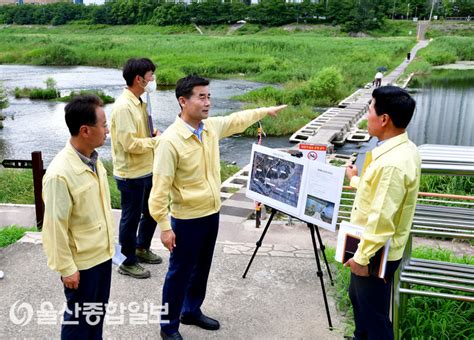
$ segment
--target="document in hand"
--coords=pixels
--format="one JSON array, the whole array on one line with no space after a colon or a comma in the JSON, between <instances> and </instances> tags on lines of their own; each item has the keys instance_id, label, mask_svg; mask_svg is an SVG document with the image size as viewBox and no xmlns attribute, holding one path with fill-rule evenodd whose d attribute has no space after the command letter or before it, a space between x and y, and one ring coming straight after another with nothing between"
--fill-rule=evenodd
<instances>
[{"instance_id":1,"label":"document in hand","mask_svg":"<svg viewBox=\"0 0 474 340\"><path fill-rule=\"evenodd\" d=\"M339 229L335 259L343 264L353 257L357 250L364 227L352 224L346 221L342 221L340 225ZM388 255L390 240L388 240L386 244L380 249L376 253L370 260L369 267L369 274L383 279L385 275L386 266Z\"/></svg>"}]
</instances>

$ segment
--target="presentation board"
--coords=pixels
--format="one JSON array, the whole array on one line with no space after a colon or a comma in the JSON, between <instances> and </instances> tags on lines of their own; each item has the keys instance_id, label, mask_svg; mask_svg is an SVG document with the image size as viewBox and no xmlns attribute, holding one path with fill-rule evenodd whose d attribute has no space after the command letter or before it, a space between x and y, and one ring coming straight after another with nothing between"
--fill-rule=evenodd
<instances>
[{"instance_id":1,"label":"presentation board","mask_svg":"<svg viewBox=\"0 0 474 340\"><path fill-rule=\"evenodd\" d=\"M252 148L251 161L251 167L246 195L250 198L309 223L311 223L329 230L335 231L341 196L345 170L322 162L314 162L305 157L297 158L286 152L281 151L254 144Z\"/></svg>"}]
</instances>

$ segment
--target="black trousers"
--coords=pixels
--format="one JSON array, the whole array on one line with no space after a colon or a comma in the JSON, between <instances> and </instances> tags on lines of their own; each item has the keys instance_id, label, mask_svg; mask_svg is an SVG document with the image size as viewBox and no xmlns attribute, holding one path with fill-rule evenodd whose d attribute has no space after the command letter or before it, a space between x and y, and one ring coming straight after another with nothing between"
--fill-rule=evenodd
<instances>
[{"instance_id":1,"label":"black trousers","mask_svg":"<svg viewBox=\"0 0 474 340\"><path fill-rule=\"evenodd\" d=\"M176 237L176 246L173 250L170 256L169 265L163 288L163 296L162 301L163 305L168 304L169 308L169 314L163 316L161 328L166 334L170 335L178 331L180 315L187 315L200 316L202 312L200 308L205 298L208 278L211 266L218 231L219 221L219 212L205 217L186 220L171 218L171 225Z\"/></svg>"},{"instance_id":2,"label":"black trousers","mask_svg":"<svg viewBox=\"0 0 474 340\"><path fill-rule=\"evenodd\" d=\"M123 263L125 265L132 265L138 262L135 254L136 248L149 249L156 228L157 222L150 216L148 205L148 200L152 186L152 176L143 178L120 180L116 179L117 186L121 194L121 207L122 211L119 229L119 241L121 245L121 252L126 258Z\"/></svg>"},{"instance_id":3,"label":"black trousers","mask_svg":"<svg viewBox=\"0 0 474 340\"><path fill-rule=\"evenodd\" d=\"M355 323L355 330L354 335L357 340L361 339L374 340L393 340L393 328L389 316L391 290L394 274L398 267L401 261L391 261L387 262L385 280L373 276L365 277L358 276L351 273L351 279L349 289L349 295L353 307Z\"/></svg>"},{"instance_id":4,"label":"black trousers","mask_svg":"<svg viewBox=\"0 0 474 340\"><path fill-rule=\"evenodd\" d=\"M80 277L79 286L77 290L64 287L64 291L67 301L67 309L64 313L64 322L62 326L61 337L62 340L72 340L76 339L81 340L102 339L103 322L105 317L105 309L109 299L111 282L112 259L100 264L86 270L80 270Z\"/></svg>"}]
</instances>

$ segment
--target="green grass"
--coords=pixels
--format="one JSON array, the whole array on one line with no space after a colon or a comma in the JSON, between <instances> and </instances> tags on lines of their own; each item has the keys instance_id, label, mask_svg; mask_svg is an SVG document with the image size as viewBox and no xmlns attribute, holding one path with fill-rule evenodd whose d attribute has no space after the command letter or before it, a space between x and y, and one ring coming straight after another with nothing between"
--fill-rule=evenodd
<instances>
[{"instance_id":1,"label":"green grass","mask_svg":"<svg viewBox=\"0 0 474 340\"><path fill-rule=\"evenodd\" d=\"M21 89L17 87L14 91L14 95L16 99L22 98L37 99L46 100L55 99L60 97L60 94L58 90L54 88L44 88L46 89L38 88L28 88L26 87Z\"/></svg>"},{"instance_id":2,"label":"green grass","mask_svg":"<svg viewBox=\"0 0 474 340\"><path fill-rule=\"evenodd\" d=\"M32 171L30 170L5 169L0 171L0 203L29 204L34 204L34 195L33 188Z\"/></svg>"},{"instance_id":3,"label":"green grass","mask_svg":"<svg viewBox=\"0 0 474 340\"><path fill-rule=\"evenodd\" d=\"M221 168L220 172L221 176L221 181L223 182L240 170L240 168L236 165L224 162L225 161L221 161Z\"/></svg>"},{"instance_id":4,"label":"green grass","mask_svg":"<svg viewBox=\"0 0 474 340\"><path fill-rule=\"evenodd\" d=\"M474 196L474 177L464 176L447 176L429 175L425 175L421 177L420 184L420 191L422 192L443 193L448 194L463 195Z\"/></svg>"},{"instance_id":5,"label":"green grass","mask_svg":"<svg viewBox=\"0 0 474 340\"><path fill-rule=\"evenodd\" d=\"M79 96L88 95L95 95L102 99L103 103L106 104L114 103L115 99L111 96L107 95L101 90L81 90L77 92L73 91L67 96L62 97L55 99L58 101L64 102L68 102L72 100L75 97L81 95Z\"/></svg>"},{"instance_id":6,"label":"green grass","mask_svg":"<svg viewBox=\"0 0 474 340\"><path fill-rule=\"evenodd\" d=\"M406 317L402 322L401 330L403 335L403 339L472 339L474 336L474 324L472 321L474 317L474 309L471 303L435 298L416 296L408 298L408 304ZM332 269L335 285L331 292L335 297L337 309L345 316L345 335L352 335L354 330L353 314L350 300L347 291L350 281L350 271L334 260L335 248L326 248L326 254ZM441 249L422 247L414 249L412 253L413 257L474 265L474 257L465 255L461 257L457 257L450 251Z\"/></svg>"},{"instance_id":7,"label":"green grass","mask_svg":"<svg viewBox=\"0 0 474 340\"><path fill-rule=\"evenodd\" d=\"M428 86L442 86L457 87L466 88L471 86L474 82L474 70L464 70L442 69L433 69L431 73L427 74L421 74L413 78L410 83L410 87L414 88Z\"/></svg>"},{"instance_id":8,"label":"green grass","mask_svg":"<svg viewBox=\"0 0 474 340\"><path fill-rule=\"evenodd\" d=\"M175 27L164 28L152 26L92 26L71 25L48 28L38 26L28 27L10 26L0 30L0 63L47 65L86 65L121 68L128 58L144 56L151 58L157 65L157 82L161 85L175 84L176 80L186 74L193 73L212 78L238 78L273 84L283 84L283 89L269 90L267 95L263 95L261 89L240 99L263 106L281 102L292 104L294 112L308 111L307 106L330 106L371 80L377 67L385 66L391 71L404 60L406 53L415 43L415 38L406 36L372 38L350 38L339 32L338 28L316 25L313 29L305 30L297 28L290 32L284 28L267 28L248 26L247 32L238 30L234 35L228 35L225 26L205 28L205 35L200 35L191 27L185 26L180 34L174 34L180 30ZM291 128L279 123L267 129L270 135L285 135L294 132L308 122L290 116L286 121L291 122ZM292 111L288 110L281 114L286 115Z\"/></svg>"},{"instance_id":9,"label":"green grass","mask_svg":"<svg viewBox=\"0 0 474 340\"><path fill-rule=\"evenodd\" d=\"M402 322L402 337L408 339L419 339L431 337L438 339L474 339L474 310L472 303L428 297L413 296L408 299L407 313L406 318ZM447 250L423 247L413 249L413 257L427 259L474 265L474 257L466 255L462 257L457 257ZM436 288L430 288L431 291L450 293L446 290Z\"/></svg>"},{"instance_id":10,"label":"green grass","mask_svg":"<svg viewBox=\"0 0 474 340\"><path fill-rule=\"evenodd\" d=\"M312 107L305 105L300 106L290 106L279 113L277 117L272 117L268 116L261 120L264 132L268 136L274 136L289 135L293 133L313 119L319 116L319 112L314 111ZM248 128L242 134L246 136L256 137L258 133L258 125L254 124ZM268 105L276 105L276 103L272 104L265 104Z\"/></svg>"},{"instance_id":11,"label":"green grass","mask_svg":"<svg viewBox=\"0 0 474 340\"><path fill-rule=\"evenodd\" d=\"M368 126L368 121L367 119L363 119L358 125L358 128L362 130L367 130Z\"/></svg>"},{"instance_id":12,"label":"green grass","mask_svg":"<svg viewBox=\"0 0 474 340\"><path fill-rule=\"evenodd\" d=\"M413 72L417 74L431 74L433 65L434 66L453 63L457 61L468 60L474 60L474 38L467 36L451 36L447 37L440 37L433 40L426 48L419 50L415 59L407 68L405 72L405 76Z\"/></svg>"},{"instance_id":13,"label":"green grass","mask_svg":"<svg viewBox=\"0 0 474 340\"><path fill-rule=\"evenodd\" d=\"M0 228L0 248L2 248L14 243L23 237L24 234L28 231L37 231L37 227L29 228L24 228L13 225L12 226Z\"/></svg>"},{"instance_id":14,"label":"green grass","mask_svg":"<svg viewBox=\"0 0 474 340\"><path fill-rule=\"evenodd\" d=\"M34 204L34 197L32 173L32 170L10 169L0 170L0 203L30 204ZM120 194L113 176L113 170L112 161L108 160L103 160L103 164L107 171L110 192L111 194L111 204L113 209L120 209ZM221 177L223 181L238 171L240 167L222 162L221 163Z\"/></svg>"}]
</instances>

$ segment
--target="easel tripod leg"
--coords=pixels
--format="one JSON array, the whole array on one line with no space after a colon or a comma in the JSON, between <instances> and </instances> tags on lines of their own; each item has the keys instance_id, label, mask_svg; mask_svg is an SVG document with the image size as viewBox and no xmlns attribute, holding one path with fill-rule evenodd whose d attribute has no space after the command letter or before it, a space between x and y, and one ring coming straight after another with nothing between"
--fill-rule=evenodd
<instances>
[{"instance_id":1,"label":"easel tripod leg","mask_svg":"<svg viewBox=\"0 0 474 340\"><path fill-rule=\"evenodd\" d=\"M261 247L262 243L262 242L271 223L273 218L277 211L276 209L272 209L272 212L260 238L257 242L256 245L256 247L252 256L242 277L242 278L246 278L246 276L251 265L254 259L259 248Z\"/></svg>"},{"instance_id":2,"label":"easel tripod leg","mask_svg":"<svg viewBox=\"0 0 474 340\"><path fill-rule=\"evenodd\" d=\"M330 280L331 285L333 286L334 284L331 272L327 259L325 252L325 247L323 244L321 236L319 231L319 227L314 225L313 226L316 230L316 232L318 239L321 251L323 255L324 260L326 267Z\"/></svg>"},{"instance_id":3,"label":"easel tripod leg","mask_svg":"<svg viewBox=\"0 0 474 340\"><path fill-rule=\"evenodd\" d=\"M318 268L317 275L320 279L321 287L322 289L325 306L326 311L328 320L329 328L331 331L333 328L330 313L325 288L322 270L316 244L315 230L315 226L312 224L308 223L308 226L310 230L312 241L314 251L316 260L317 268Z\"/></svg>"}]
</instances>

